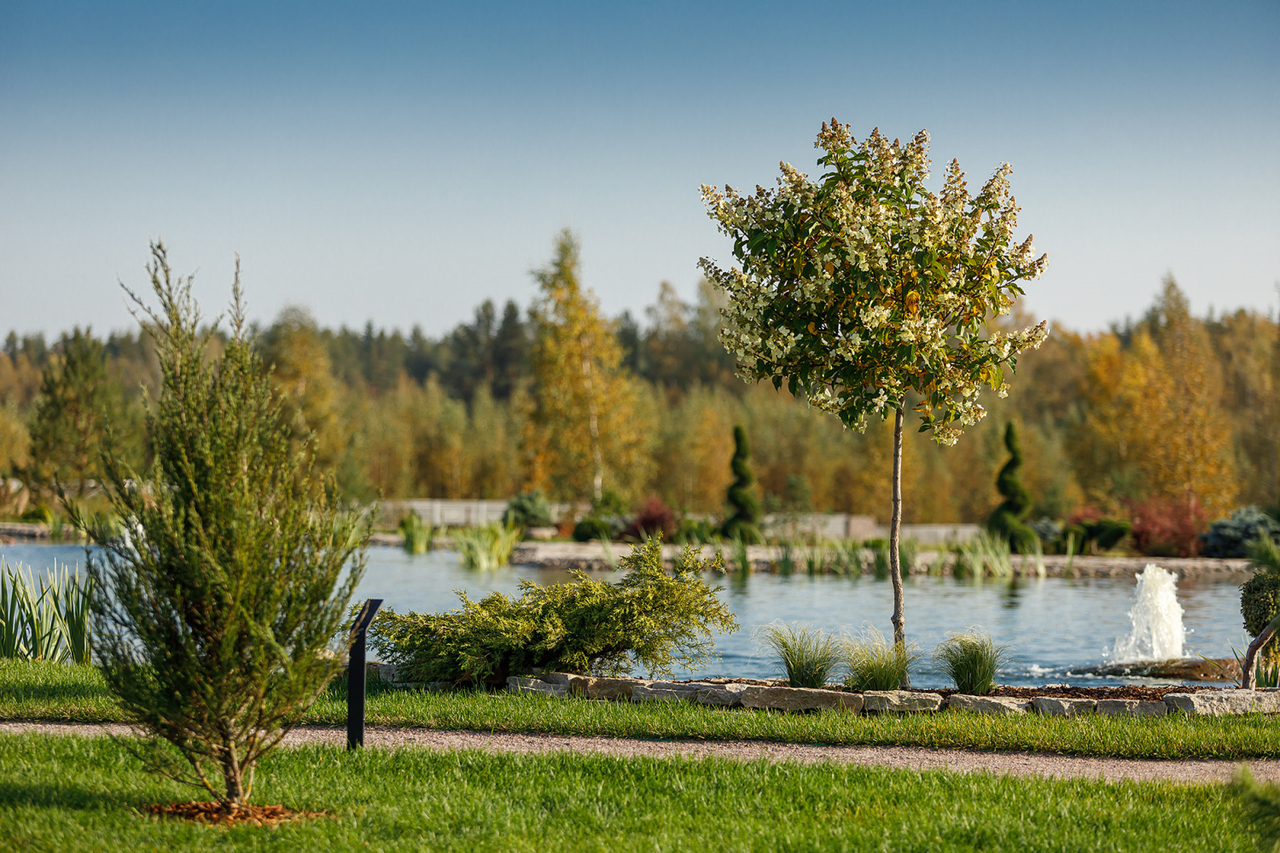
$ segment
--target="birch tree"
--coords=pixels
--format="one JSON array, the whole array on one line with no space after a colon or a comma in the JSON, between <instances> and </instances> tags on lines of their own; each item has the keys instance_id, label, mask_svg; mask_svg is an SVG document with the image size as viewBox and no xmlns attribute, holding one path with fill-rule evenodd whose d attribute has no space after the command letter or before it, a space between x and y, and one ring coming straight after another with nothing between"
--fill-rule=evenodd
<instances>
[{"instance_id":1,"label":"birch tree","mask_svg":"<svg viewBox=\"0 0 1280 853\"><path fill-rule=\"evenodd\" d=\"M720 341L737 357L739 376L747 382L768 381L808 400L812 407L837 415L848 428L863 431L869 417L895 418L890 549L895 646L906 646L898 545L902 513L901 478L904 414L914 394L921 425L941 445L951 445L986 413L977 400L982 386L1007 395L1006 368L1014 369L1018 352L1041 344L1048 332L1045 322L1017 331L988 330L987 320L1009 312L1022 290L1018 282L1040 277L1047 258L1034 256L1031 235L1019 244L1014 239L1018 208L1010 191L1008 163L1000 166L975 197L970 194L957 160L950 162L940 194L927 189L929 136L923 129L909 142L890 141L876 129L860 143L848 126L834 120L823 125L816 142L824 174L816 181L784 162L776 187L745 195L732 188L702 187L702 198L721 231L733 239L734 266L724 267L705 257L699 263L705 275L729 294Z\"/></svg>"},{"instance_id":2,"label":"birch tree","mask_svg":"<svg viewBox=\"0 0 1280 853\"><path fill-rule=\"evenodd\" d=\"M546 487L555 497L577 499L589 494L599 500L606 479L621 480L638 474L643 454L643 436L636 415L636 388L621 364L622 353L612 324L602 315L594 295L579 283L578 243L567 229L558 238L552 263L533 273L542 292L533 309L536 334L532 355L534 382L532 407L525 438L532 487ZM623 491L634 492L633 484L620 483Z\"/></svg>"}]
</instances>

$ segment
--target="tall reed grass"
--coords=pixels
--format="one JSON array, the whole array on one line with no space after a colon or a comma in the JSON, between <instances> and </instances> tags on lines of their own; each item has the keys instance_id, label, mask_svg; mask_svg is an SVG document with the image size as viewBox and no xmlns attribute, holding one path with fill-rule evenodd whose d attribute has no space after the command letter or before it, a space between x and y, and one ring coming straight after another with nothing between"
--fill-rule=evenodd
<instances>
[{"instance_id":1,"label":"tall reed grass","mask_svg":"<svg viewBox=\"0 0 1280 853\"><path fill-rule=\"evenodd\" d=\"M825 685L830 675L840 663L844 655L841 641L821 631L798 625L775 624L763 626L758 630L758 635L763 644L771 648L785 669L791 687L818 688Z\"/></svg>"},{"instance_id":2,"label":"tall reed grass","mask_svg":"<svg viewBox=\"0 0 1280 853\"><path fill-rule=\"evenodd\" d=\"M953 567L953 576L959 579L1007 578L1013 575L1011 550L1007 539L981 530L974 538L958 546Z\"/></svg>"},{"instance_id":3,"label":"tall reed grass","mask_svg":"<svg viewBox=\"0 0 1280 853\"><path fill-rule=\"evenodd\" d=\"M398 530L404 537L404 550L411 554L422 554L432 550L434 543L435 529L431 524L424 522L416 512L412 511L402 518L398 526Z\"/></svg>"},{"instance_id":4,"label":"tall reed grass","mask_svg":"<svg viewBox=\"0 0 1280 853\"><path fill-rule=\"evenodd\" d=\"M492 570L508 564L513 550L522 537L522 530L517 527L510 527L497 524L490 524L473 528L458 528L451 531L454 547L458 552L464 566L471 569L484 570Z\"/></svg>"},{"instance_id":5,"label":"tall reed grass","mask_svg":"<svg viewBox=\"0 0 1280 853\"><path fill-rule=\"evenodd\" d=\"M89 603L92 590L91 574L81 578L78 567L74 575L64 563L60 568L57 564L38 582L29 566L24 573L21 563L12 568L0 557L0 657L19 658L65 663L87 664L91 659L91 620Z\"/></svg>"}]
</instances>

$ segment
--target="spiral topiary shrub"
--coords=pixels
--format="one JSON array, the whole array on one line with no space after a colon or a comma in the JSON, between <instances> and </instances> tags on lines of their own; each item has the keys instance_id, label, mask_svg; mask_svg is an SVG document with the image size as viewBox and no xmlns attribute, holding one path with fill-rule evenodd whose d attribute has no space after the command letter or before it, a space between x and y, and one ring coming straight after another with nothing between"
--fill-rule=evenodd
<instances>
[{"instance_id":1,"label":"spiral topiary shrub","mask_svg":"<svg viewBox=\"0 0 1280 853\"><path fill-rule=\"evenodd\" d=\"M990 516L987 526L990 532L1007 540L1015 553L1032 553L1037 546L1041 537L1023 521L1031 511L1033 503L1029 492L1017 477L1022 464L1022 454L1014 423L1008 422L1005 433L1005 444L1010 454L1010 459L1000 470L996 483L997 490L1005 499Z\"/></svg>"},{"instance_id":2,"label":"spiral topiary shrub","mask_svg":"<svg viewBox=\"0 0 1280 853\"><path fill-rule=\"evenodd\" d=\"M725 538L755 544L762 541L759 525L761 520L761 506L749 490L755 479L749 467L750 452L745 429L741 426L735 426L734 431L735 450L731 462L734 481L727 491L727 502L733 511L722 527L722 534Z\"/></svg>"}]
</instances>

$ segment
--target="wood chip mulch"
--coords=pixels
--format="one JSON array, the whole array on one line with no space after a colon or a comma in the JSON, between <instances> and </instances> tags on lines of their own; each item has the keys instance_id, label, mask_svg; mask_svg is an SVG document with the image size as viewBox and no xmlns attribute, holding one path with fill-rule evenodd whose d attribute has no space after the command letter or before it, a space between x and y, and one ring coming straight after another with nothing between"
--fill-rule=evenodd
<instances>
[{"instance_id":1,"label":"wood chip mulch","mask_svg":"<svg viewBox=\"0 0 1280 853\"><path fill-rule=\"evenodd\" d=\"M281 805L247 806L229 808L218 802L199 802L192 801L181 803L151 804L141 807L143 812L162 817L176 818L201 824L226 826L245 825L273 827L285 823L316 819L330 816L325 812L294 811Z\"/></svg>"}]
</instances>

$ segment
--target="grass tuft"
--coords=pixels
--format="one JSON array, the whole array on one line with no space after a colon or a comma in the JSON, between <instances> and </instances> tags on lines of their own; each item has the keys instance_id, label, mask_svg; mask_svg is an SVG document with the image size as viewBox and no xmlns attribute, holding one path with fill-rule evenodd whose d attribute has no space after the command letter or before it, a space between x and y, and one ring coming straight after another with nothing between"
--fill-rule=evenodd
<instances>
[{"instance_id":1,"label":"grass tuft","mask_svg":"<svg viewBox=\"0 0 1280 853\"><path fill-rule=\"evenodd\" d=\"M997 670L1009 660L1006 646L996 646L989 634L979 629L971 629L965 632L952 635L935 649L933 659L946 675L952 679L960 693L975 695L986 695L994 689Z\"/></svg>"},{"instance_id":2,"label":"grass tuft","mask_svg":"<svg viewBox=\"0 0 1280 853\"><path fill-rule=\"evenodd\" d=\"M830 675L839 664L843 655L840 641L824 632L797 625L776 624L764 626L758 630L760 640L774 652L782 664L792 687L817 688L825 685Z\"/></svg>"},{"instance_id":3,"label":"grass tuft","mask_svg":"<svg viewBox=\"0 0 1280 853\"><path fill-rule=\"evenodd\" d=\"M846 642L846 675L844 686L850 690L896 690L903 682L910 668L922 656L914 645L900 647L888 642L874 627L868 627L861 636Z\"/></svg>"}]
</instances>

